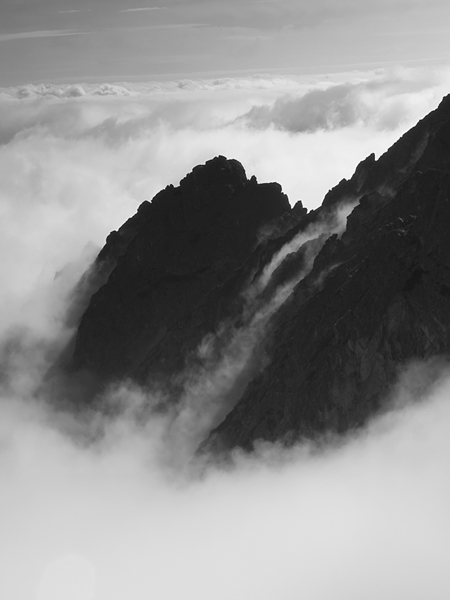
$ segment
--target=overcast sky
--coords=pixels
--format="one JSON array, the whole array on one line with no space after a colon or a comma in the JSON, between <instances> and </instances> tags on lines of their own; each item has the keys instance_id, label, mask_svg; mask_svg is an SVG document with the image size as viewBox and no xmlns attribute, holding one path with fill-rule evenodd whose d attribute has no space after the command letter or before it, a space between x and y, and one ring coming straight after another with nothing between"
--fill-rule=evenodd
<instances>
[{"instance_id":1,"label":"overcast sky","mask_svg":"<svg viewBox=\"0 0 450 600\"><path fill-rule=\"evenodd\" d=\"M449 59L448 44L450 5L446 0L304 0L165 0L0 0L0 87L31 82L142 79L179 76L265 71L303 72L341 70L351 67L385 66L391 64L438 63Z\"/></svg>"}]
</instances>

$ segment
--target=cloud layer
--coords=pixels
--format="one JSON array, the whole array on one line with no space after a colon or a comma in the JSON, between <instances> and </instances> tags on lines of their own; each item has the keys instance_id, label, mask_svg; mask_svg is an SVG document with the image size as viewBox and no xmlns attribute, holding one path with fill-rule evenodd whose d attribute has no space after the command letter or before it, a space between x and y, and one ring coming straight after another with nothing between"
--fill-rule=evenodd
<instances>
[{"instance_id":1,"label":"cloud layer","mask_svg":"<svg viewBox=\"0 0 450 600\"><path fill-rule=\"evenodd\" d=\"M357 82L348 82L310 90L302 95L288 95L280 97L271 105L254 106L243 118L250 126L265 129L271 125L277 129L297 133L341 129L359 124L374 127L377 131L396 129L413 107L426 87L438 84L439 79L435 73L424 73L422 79L405 72L394 72L374 79Z\"/></svg>"},{"instance_id":2,"label":"cloud layer","mask_svg":"<svg viewBox=\"0 0 450 600\"><path fill-rule=\"evenodd\" d=\"M449 534L449 381L446 364L413 365L403 375L391 400L392 410L349 439L290 449L261 444L254 456L236 454L231 465L206 464L192 455L198 431L189 427L199 403L206 401L212 376L226 387L230 364L217 363L190 381L188 401L178 415L151 411L161 398L125 382L105 394L111 416L89 411L75 415L62 409L68 389L49 387L44 377L55 356L73 333L65 318L75 285L108 234L133 213L139 204L170 183L176 184L194 165L219 153L238 158L260 181L279 180L292 198L313 207L337 180L352 173L357 162L373 151L380 152L404 130L439 102L448 74L402 71L393 73L357 74L346 80L307 81L260 78L178 82L166 84L39 85L0 91L0 262L2 322L0 328L0 561L1 567L0 596L14 600L85 600L162 599L309 600L448 599L450 584L446 557ZM254 340L237 332L229 347L238 364ZM180 448L185 460L173 460Z\"/></svg>"},{"instance_id":3,"label":"cloud layer","mask_svg":"<svg viewBox=\"0 0 450 600\"><path fill-rule=\"evenodd\" d=\"M200 478L179 477L160 468L159 423L156 419L140 429L125 415L104 425L102 441L86 446L67 434L74 425L38 405L1 398L1 488L0 510L2 525L0 556L4 575L0 584L2 595L19 600L34 598L49 600L64 597L76 600L122 600L127 597L201 600L210 598L239 600L305 597L320 600L398 598L444 600L450 591L446 551L450 529L448 510L450 483L448 465L449 381L445 377L422 404L405 405L406 387L402 389L403 410L390 413L354 438L322 449L301 446L289 451L263 444L254 457L235 455L235 465L226 469L212 467ZM416 376L414 371L404 376L404 384Z\"/></svg>"},{"instance_id":4,"label":"cloud layer","mask_svg":"<svg viewBox=\"0 0 450 600\"><path fill-rule=\"evenodd\" d=\"M135 210L142 201L150 198L169 183L175 184L196 165L220 153L242 161L249 175L255 174L260 181L280 181L292 204L300 199L310 208L318 206L327 190L353 171L359 161L370 153L382 151L420 117L438 104L448 76L447 72L399 71L391 73L355 74L349 81L308 81L263 77L206 81L183 81L165 84L40 85L0 90L0 207L2 211L0 246L2 253L0 276L8 283L2 295L3 329L45 318L50 323L54 309L54 273L68 273L67 263L81 264L71 269L74 277L79 275L112 229L117 229Z\"/></svg>"}]
</instances>

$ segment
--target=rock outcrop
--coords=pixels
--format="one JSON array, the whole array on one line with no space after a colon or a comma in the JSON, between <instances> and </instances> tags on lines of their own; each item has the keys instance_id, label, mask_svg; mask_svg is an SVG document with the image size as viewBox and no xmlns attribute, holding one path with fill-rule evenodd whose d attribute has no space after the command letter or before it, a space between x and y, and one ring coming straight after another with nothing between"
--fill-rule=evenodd
<instances>
[{"instance_id":1,"label":"rock outcrop","mask_svg":"<svg viewBox=\"0 0 450 600\"><path fill-rule=\"evenodd\" d=\"M235 329L253 326L259 314L267 315L254 344L265 347L265 357L253 371L242 395L205 443L210 449L251 448L256 439L293 441L300 436L312 437L328 431L343 432L363 424L379 408L400 367L412 359L450 354L450 96L376 161L372 154L359 165L352 179L342 181L326 195L321 209L307 213L301 204L292 209L278 184L258 184L254 178L248 180L239 162L219 157L197 168L175 188L169 186L148 203L117 232L112 233L98 258L96 271L100 284L81 320L74 353L74 366L92 371L105 380L128 376L142 382L179 371L207 333L215 333L223 322Z\"/></svg>"},{"instance_id":2,"label":"rock outcrop","mask_svg":"<svg viewBox=\"0 0 450 600\"><path fill-rule=\"evenodd\" d=\"M432 170L412 176L388 204L383 205L364 227L331 242L334 247L331 263L317 256L315 266L296 288L278 316L270 364L251 382L244 396L213 434L214 445L250 447L255 440L292 440L300 436L312 437L328 431L343 432L361 425L377 410L401 366L411 359L431 357L450 353L450 237L446 231L450 220L450 174ZM320 286L314 283L325 268L329 270Z\"/></svg>"},{"instance_id":3,"label":"rock outcrop","mask_svg":"<svg viewBox=\"0 0 450 600\"><path fill-rule=\"evenodd\" d=\"M213 331L230 312L230 298L238 302L243 269L257 243L259 232L290 209L288 200L277 183L258 184L255 178L248 179L240 162L220 156L196 168L180 182L179 187L170 186L140 206L137 213L116 232L111 233L99 255L93 277L105 282L92 297L79 325L74 355L74 367L90 370L105 381L129 377L145 382L149 376L170 374L182 367L184 359L198 344L206 333Z\"/></svg>"}]
</instances>

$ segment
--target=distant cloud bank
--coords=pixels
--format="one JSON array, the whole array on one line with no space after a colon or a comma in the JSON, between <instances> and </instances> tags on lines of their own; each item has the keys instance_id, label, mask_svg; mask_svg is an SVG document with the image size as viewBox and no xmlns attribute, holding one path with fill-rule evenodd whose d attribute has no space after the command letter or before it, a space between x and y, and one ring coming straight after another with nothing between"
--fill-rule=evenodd
<instances>
[{"instance_id":1,"label":"distant cloud bank","mask_svg":"<svg viewBox=\"0 0 450 600\"><path fill-rule=\"evenodd\" d=\"M309 207L317 206L329 188L346 175L350 177L359 161L372 152L381 153L421 117L435 107L447 91L450 75L446 70L402 70L359 73L313 79L264 75L237 78L195 79L145 83L119 82L113 83L33 84L0 89L0 140L4 152L14 149L20 140L24 157L35 142L49 148L59 144L61 159L69 166L75 152L81 152L79 159L90 172L96 160L95 177L100 180L119 159L129 188L120 192L121 197L134 198L132 206L153 195L168 183L175 183L196 164L220 153L237 159L262 181L280 180L292 203L300 199ZM86 150L81 150L88 143L96 159L93 164ZM48 170L36 155L36 170Z\"/></svg>"}]
</instances>

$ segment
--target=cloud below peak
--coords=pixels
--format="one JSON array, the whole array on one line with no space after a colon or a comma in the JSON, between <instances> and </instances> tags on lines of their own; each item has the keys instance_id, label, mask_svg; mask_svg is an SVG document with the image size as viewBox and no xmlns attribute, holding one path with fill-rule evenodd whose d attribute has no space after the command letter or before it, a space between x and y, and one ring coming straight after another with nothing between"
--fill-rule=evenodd
<instances>
[{"instance_id":1,"label":"cloud below peak","mask_svg":"<svg viewBox=\"0 0 450 600\"><path fill-rule=\"evenodd\" d=\"M422 400L413 393L432 365L414 365L401 376L390 410L363 431L322 447L304 444L288 450L261 442L252 456L237 452L227 467L184 459L181 469L170 460L174 448L187 448L192 431L181 418L168 428L167 415L150 410L158 401L157 393L122 382L104 393L113 408L110 416L91 410L75 415L64 409L66 399L79 390L58 380L54 388L44 380L50 365L73 331L67 316L74 288L108 234L136 212L137 206L170 183L176 184L193 167L220 153L242 160L249 176L255 173L260 181L280 180L293 202L301 197L310 208L319 204L325 192L371 151L381 152L408 126L436 106L448 83L448 73L401 72L343 75L338 81L261 77L170 82L23 86L0 91L0 254L0 308L0 532L0 597L22 600L124 600L230 600L380 600L447 600L450 594L447 548L450 534L449 401L450 387L447 366L443 365L435 386L425 389ZM256 107L266 107L257 127L248 117ZM195 402L202 382L190 380ZM201 420L190 403L184 412Z\"/></svg>"}]
</instances>

